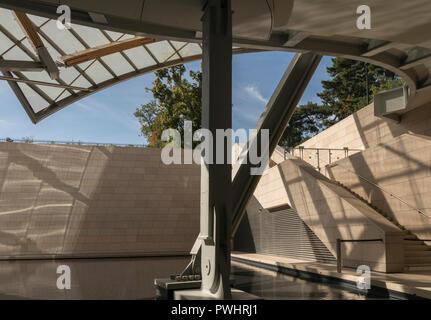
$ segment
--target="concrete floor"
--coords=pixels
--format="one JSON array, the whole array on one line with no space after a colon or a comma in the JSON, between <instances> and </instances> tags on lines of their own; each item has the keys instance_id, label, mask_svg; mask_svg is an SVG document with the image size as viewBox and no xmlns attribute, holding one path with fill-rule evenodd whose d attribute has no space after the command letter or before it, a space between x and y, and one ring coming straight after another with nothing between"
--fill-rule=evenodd
<instances>
[{"instance_id":1,"label":"concrete floor","mask_svg":"<svg viewBox=\"0 0 431 320\"><path fill-rule=\"evenodd\" d=\"M154 299L155 294L154 279L168 277L183 270L189 261L190 257L146 257L144 258L124 258L88 259L46 260L34 260L0 261L0 299L113 299ZM57 280L60 275L56 273L59 265L66 265L70 267L71 275L71 290L58 290L57 285Z\"/></svg>"},{"instance_id":2,"label":"concrete floor","mask_svg":"<svg viewBox=\"0 0 431 320\"><path fill-rule=\"evenodd\" d=\"M167 277L182 270L189 261L188 257L149 258L133 258L121 259L117 258L101 259L73 259L57 261L43 260L0 261L0 299L155 299L154 279ZM308 281L259 268L255 268L238 263L232 262L232 276L234 280L234 288L256 295L265 299L329 299L366 299L358 290L348 290L336 286ZM71 273L71 290L59 290L56 283L59 276L56 269L61 265L66 265L70 267Z\"/></svg>"},{"instance_id":3,"label":"concrete floor","mask_svg":"<svg viewBox=\"0 0 431 320\"><path fill-rule=\"evenodd\" d=\"M291 270L301 271L306 273L334 278L354 283L356 283L358 275L354 269L347 268L343 268L341 274L337 273L335 265L312 262L294 259L256 254L240 253L232 253L232 259L240 259L244 261L255 262L274 267L282 267ZM414 271L403 273L393 273L389 274L377 272L371 272L371 285L384 289L409 295L415 295L424 298L431 299L431 270Z\"/></svg>"},{"instance_id":4,"label":"concrete floor","mask_svg":"<svg viewBox=\"0 0 431 320\"><path fill-rule=\"evenodd\" d=\"M232 277L234 280L234 287L238 289L265 299L272 300L364 300L367 298L357 290L347 290L341 287L308 281L295 277L278 273L274 271L265 270L261 268L246 265L242 263L233 262L232 267Z\"/></svg>"}]
</instances>

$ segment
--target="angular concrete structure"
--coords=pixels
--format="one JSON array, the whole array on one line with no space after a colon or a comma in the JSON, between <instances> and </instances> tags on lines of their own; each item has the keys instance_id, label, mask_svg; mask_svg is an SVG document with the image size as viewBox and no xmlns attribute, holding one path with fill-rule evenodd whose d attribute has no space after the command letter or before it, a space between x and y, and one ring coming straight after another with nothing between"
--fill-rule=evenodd
<instances>
[{"instance_id":1,"label":"angular concrete structure","mask_svg":"<svg viewBox=\"0 0 431 320\"><path fill-rule=\"evenodd\" d=\"M199 231L199 202L200 168L196 165L164 165L161 161L160 150L156 149L125 147L105 147L70 145L42 145L26 143L0 143L0 259L31 258L94 257L180 255L188 254Z\"/></svg>"},{"instance_id":2,"label":"angular concrete structure","mask_svg":"<svg viewBox=\"0 0 431 320\"><path fill-rule=\"evenodd\" d=\"M319 173L307 163L299 159L291 158L268 170L267 175L276 179L267 179L263 178L255 193L257 200L262 199L260 203L264 209L288 205L295 209L301 218L330 251L333 255L337 257L337 239L347 240L370 239L382 239L378 241L366 243L361 242L343 243L342 248L343 266L355 267L363 264L367 265L373 270L385 272L398 272L403 270L404 265L402 244L404 233L371 208L338 185ZM276 190L271 189L277 184Z\"/></svg>"},{"instance_id":3,"label":"angular concrete structure","mask_svg":"<svg viewBox=\"0 0 431 320\"><path fill-rule=\"evenodd\" d=\"M388 272L399 272L427 268L431 265L431 249L428 245L431 235L431 216L429 212L430 161L431 139L429 106L425 105L405 114L399 122L375 116L373 105L369 105L300 145L303 149L294 149L294 154L303 158L293 157L278 147L272 158L272 167L263 176L255 192L255 203L250 203L248 209L257 212L261 210L273 210L285 206L294 208L303 221L319 238L333 254L337 257L336 239L356 241L341 244L343 261L344 266L356 267L361 264L369 265L373 270ZM332 163L323 156L329 152L332 156ZM317 161L316 152L320 152L320 162ZM382 242L364 240L382 239ZM344 148L351 150L346 154Z\"/></svg>"}]
</instances>

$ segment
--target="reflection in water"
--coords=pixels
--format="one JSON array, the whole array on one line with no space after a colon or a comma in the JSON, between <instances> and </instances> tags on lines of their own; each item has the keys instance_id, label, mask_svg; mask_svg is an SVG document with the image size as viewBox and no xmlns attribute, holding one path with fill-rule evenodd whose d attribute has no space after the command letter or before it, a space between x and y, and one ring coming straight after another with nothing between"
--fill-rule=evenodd
<instances>
[{"instance_id":1,"label":"reflection in water","mask_svg":"<svg viewBox=\"0 0 431 320\"><path fill-rule=\"evenodd\" d=\"M275 300L354 300L364 300L365 297L356 292L325 284L308 281L302 279L263 269L249 266L241 263L234 262L232 265L232 273L234 280L234 285L236 288L266 299Z\"/></svg>"},{"instance_id":2,"label":"reflection in water","mask_svg":"<svg viewBox=\"0 0 431 320\"><path fill-rule=\"evenodd\" d=\"M183 270L189 261L189 257L145 257L147 258L109 259L74 259L50 261L46 260L0 261L0 299L153 299L155 294L154 283L154 278L164 278ZM57 278L61 275L56 273L59 265L69 265L71 272L71 290L57 290Z\"/></svg>"},{"instance_id":3,"label":"reflection in water","mask_svg":"<svg viewBox=\"0 0 431 320\"><path fill-rule=\"evenodd\" d=\"M146 257L148 258L108 259L75 259L51 261L46 260L0 261L0 299L155 299L154 278L164 278L182 271L189 261L189 257ZM323 284L311 282L274 272L248 266L242 264L232 263L232 271L235 287L266 299L365 299L359 294ZM59 265L69 265L71 272L71 290L57 290L57 279L60 275L56 273Z\"/></svg>"}]
</instances>

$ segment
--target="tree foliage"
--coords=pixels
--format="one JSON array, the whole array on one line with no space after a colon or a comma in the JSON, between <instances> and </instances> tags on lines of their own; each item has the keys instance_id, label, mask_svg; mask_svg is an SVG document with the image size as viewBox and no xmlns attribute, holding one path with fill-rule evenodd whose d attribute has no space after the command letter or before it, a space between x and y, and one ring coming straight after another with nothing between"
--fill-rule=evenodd
<instances>
[{"instance_id":1,"label":"tree foliage","mask_svg":"<svg viewBox=\"0 0 431 320\"><path fill-rule=\"evenodd\" d=\"M375 94L384 89L392 88L401 84L401 80L392 72L380 67L357 61L341 58L332 58L332 66L327 68L327 72L331 76L331 80L322 80L323 92L316 94L322 101L323 105L332 109L335 117L332 121L336 122L343 119L358 110L367 105L367 79L368 77L369 102L371 103Z\"/></svg>"},{"instance_id":2,"label":"tree foliage","mask_svg":"<svg viewBox=\"0 0 431 320\"><path fill-rule=\"evenodd\" d=\"M293 114L288 126L281 139L280 145L288 147L292 147L300 144L312 136L316 134L328 126L332 119L333 115L331 108L324 106L322 106L312 102L308 102L307 104L298 106Z\"/></svg>"},{"instance_id":3,"label":"tree foliage","mask_svg":"<svg viewBox=\"0 0 431 320\"><path fill-rule=\"evenodd\" d=\"M289 147L294 147L321 131L367 105L367 90L366 79L368 78L370 103L372 102L374 95L380 91L402 85L403 81L393 73L380 67L360 62L342 58L333 58L331 66L326 69L332 79L322 81L323 91L317 94L322 101L321 105L311 102L297 107L284 134L280 144ZM184 120L192 120L194 132L201 127L201 107L202 75L201 71L190 71L186 77L186 69L182 64L171 68L160 70L155 73L156 78L151 89L146 88L146 90L152 92L153 100L137 108L134 115L139 119L142 135L147 138L149 147L163 147L167 142L160 141L163 130L171 128L176 129L183 135Z\"/></svg>"},{"instance_id":4,"label":"tree foliage","mask_svg":"<svg viewBox=\"0 0 431 320\"><path fill-rule=\"evenodd\" d=\"M367 105L367 76L368 78L368 84L369 102L372 102L375 94L383 90L394 88L403 84L403 80L393 73L381 67L343 58L332 58L332 65L326 69L331 78L330 80L323 80L322 85L323 91L316 95L322 100L322 106L309 102L305 105L299 106L295 111L280 144L289 147L297 146L314 135L343 119Z\"/></svg>"},{"instance_id":5,"label":"tree foliage","mask_svg":"<svg viewBox=\"0 0 431 320\"><path fill-rule=\"evenodd\" d=\"M198 71L188 71L189 79L186 78L186 69L184 65L180 65L169 68L160 70L155 72L156 78L151 89L146 88L146 90L152 92L153 100L137 108L134 114L139 120L141 127L141 134L148 139L148 146L153 147L161 147L167 143L160 140L163 130L171 128L177 129L183 137L184 129L184 120L190 120L193 124L193 131L199 129L201 124L201 111L202 73Z\"/></svg>"}]
</instances>

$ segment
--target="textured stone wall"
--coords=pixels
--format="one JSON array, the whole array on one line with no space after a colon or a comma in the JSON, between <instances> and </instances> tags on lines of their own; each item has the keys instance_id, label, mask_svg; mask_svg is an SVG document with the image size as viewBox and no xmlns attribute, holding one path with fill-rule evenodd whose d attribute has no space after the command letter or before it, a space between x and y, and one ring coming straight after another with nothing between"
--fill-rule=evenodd
<instances>
[{"instance_id":1,"label":"textured stone wall","mask_svg":"<svg viewBox=\"0 0 431 320\"><path fill-rule=\"evenodd\" d=\"M385 272L398 272L403 270L404 264L404 255L402 243L403 235L400 230L364 203L342 188L329 180L304 161L297 159L288 159L267 171L258 184L255 194L256 201L251 201L246 209L256 214L264 214L265 210L284 205L289 205L294 208L299 216L334 256L336 256L336 239L350 240L373 239L381 239L385 242L342 243L343 266L356 267L363 264L367 265L373 270Z\"/></svg>"},{"instance_id":2,"label":"textured stone wall","mask_svg":"<svg viewBox=\"0 0 431 320\"><path fill-rule=\"evenodd\" d=\"M288 206L283 206L270 209L271 210L264 209L256 198L252 197L247 207L247 212L235 236L234 242L236 251L250 252L267 255L279 256L308 261L316 261L326 263L335 263L335 258L309 227L303 221L299 216L295 209ZM240 240L248 239L248 243L241 243ZM242 249L239 245L243 244Z\"/></svg>"},{"instance_id":3,"label":"textured stone wall","mask_svg":"<svg viewBox=\"0 0 431 320\"><path fill-rule=\"evenodd\" d=\"M199 202L200 170L198 165L165 165L161 162L160 151L155 149L66 145L49 145L0 143L0 258L16 257L83 256L169 255L188 253L199 231Z\"/></svg>"},{"instance_id":4,"label":"textured stone wall","mask_svg":"<svg viewBox=\"0 0 431 320\"><path fill-rule=\"evenodd\" d=\"M381 143L385 143L390 141L394 138L407 133L411 133L431 136L431 103L413 110L404 115L399 123L393 120L374 116L374 106L372 103L308 140L301 145L305 148L327 148L342 149L345 147L362 150L373 147ZM304 150L303 160L317 168L317 155L315 150ZM329 151L319 151L320 167L323 169L329 162ZM343 150L338 151L332 151L331 159L332 163L345 158L345 154ZM295 156L300 156L299 150L295 150ZM349 152L349 156L356 153L358 152Z\"/></svg>"},{"instance_id":5,"label":"textured stone wall","mask_svg":"<svg viewBox=\"0 0 431 320\"><path fill-rule=\"evenodd\" d=\"M409 134L405 134L401 136L340 161L326 168L326 176L341 182L376 206L402 225L422 239L431 239L431 137Z\"/></svg>"}]
</instances>

